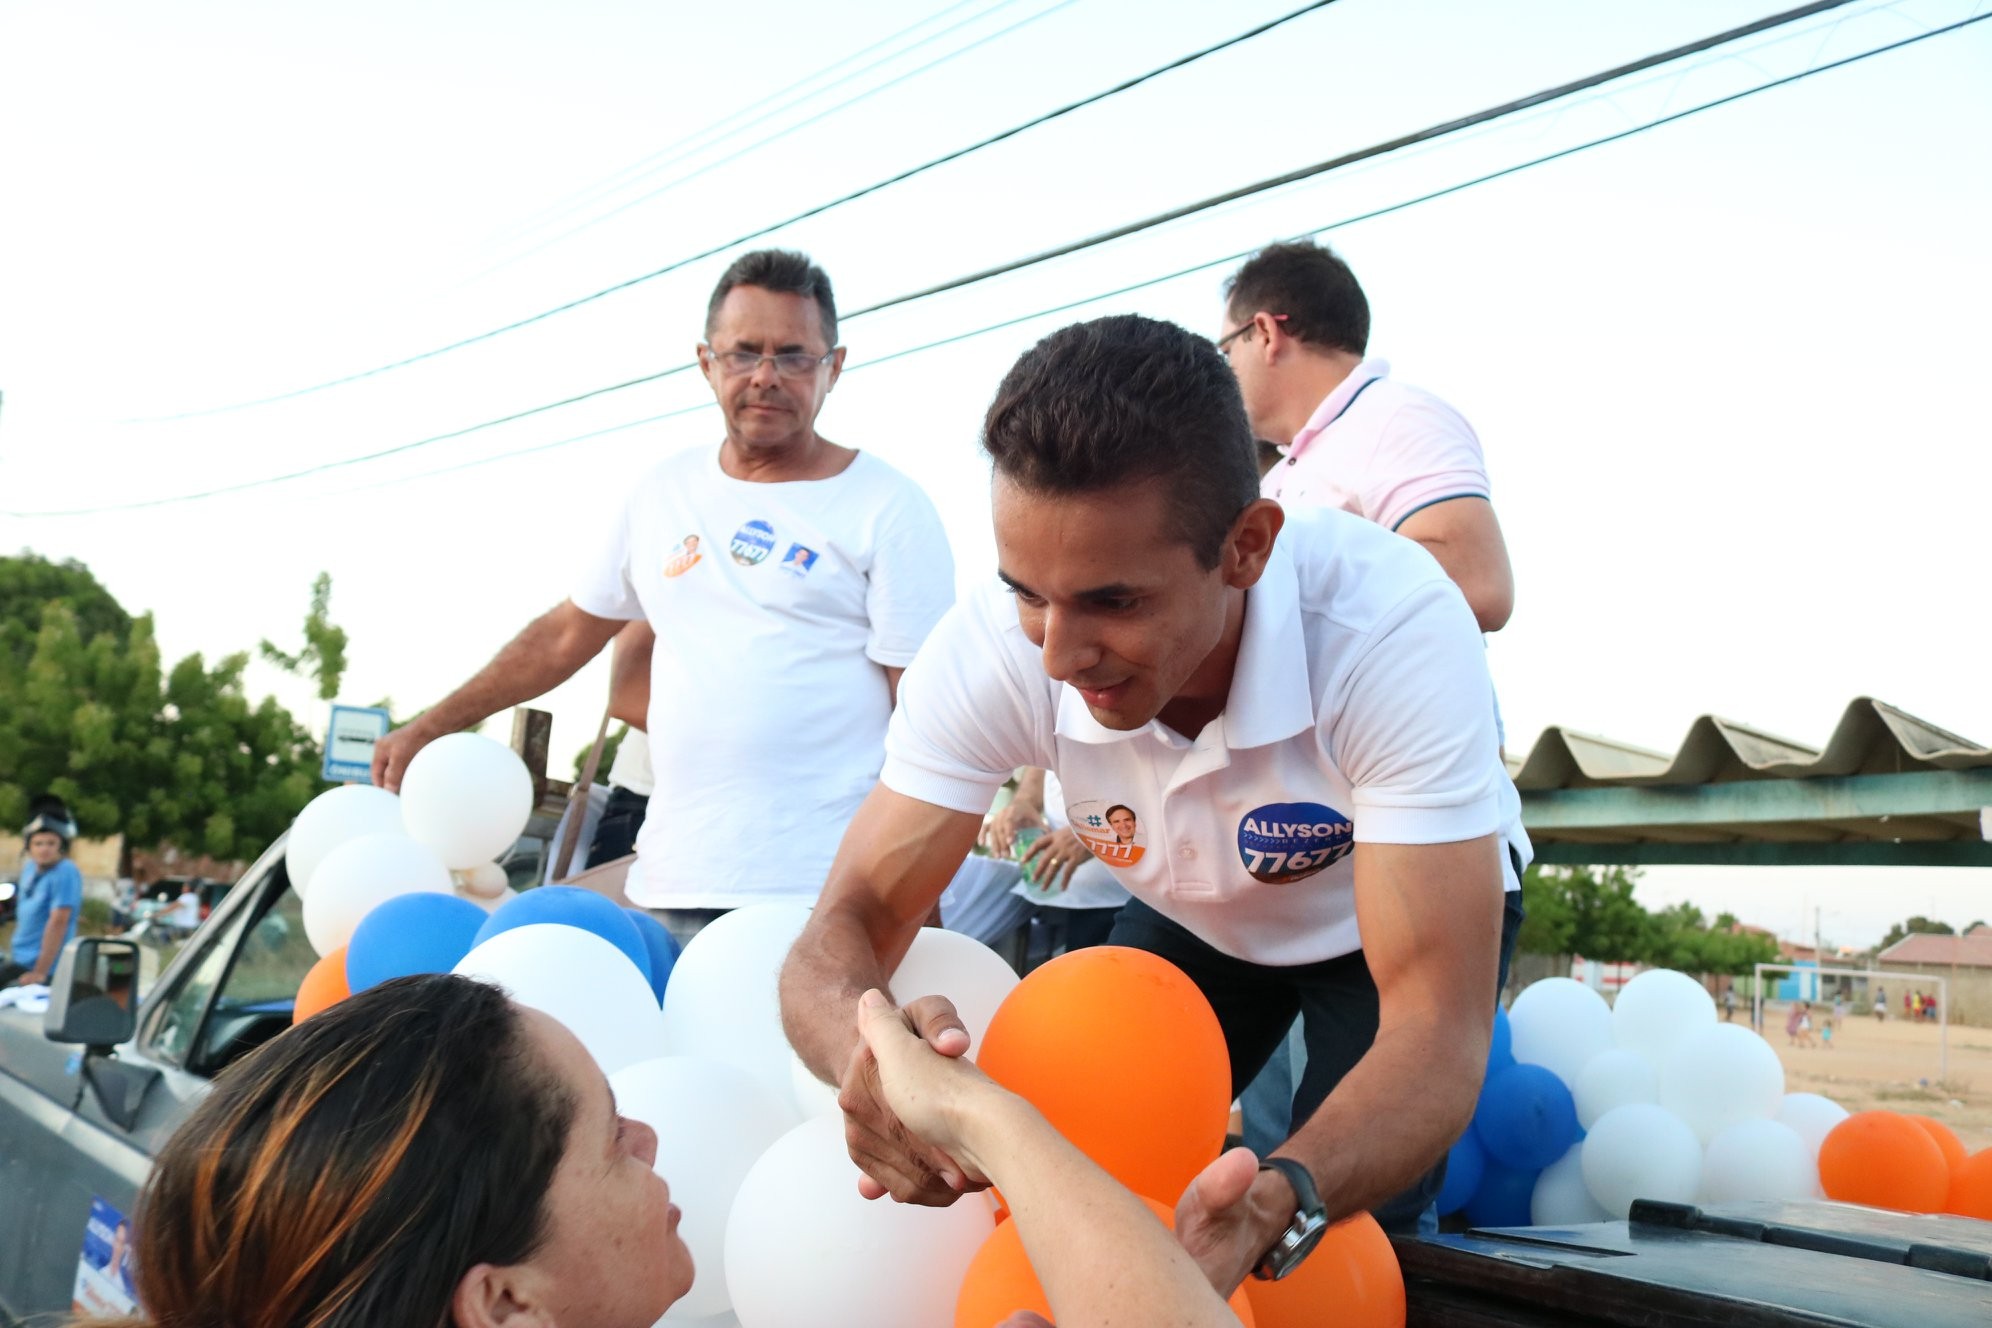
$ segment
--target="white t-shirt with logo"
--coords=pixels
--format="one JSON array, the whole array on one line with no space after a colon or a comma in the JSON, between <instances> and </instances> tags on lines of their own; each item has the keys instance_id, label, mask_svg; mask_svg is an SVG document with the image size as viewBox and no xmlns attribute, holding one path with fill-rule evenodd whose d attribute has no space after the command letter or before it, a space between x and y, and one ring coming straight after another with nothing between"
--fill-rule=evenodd
<instances>
[{"instance_id":1,"label":"white t-shirt with logo","mask_svg":"<svg viewBox=\"0 0 1992 1328\"><path fill-rule=\"evenodd\" d=\"M861 452L841 474L822 480L760 483L734 479L720 468L717 447L675 454L640 479L572 595L579 608L602 617L649 620L656 632L648 721L653 788L626 891L633 903L662 908L722 908L772 900L814 902L846 825L879 773L891 704L883 666L905 667L953 600L953 562L937 513L919 486L884 462Z\"/></svg>"},{"instance_id":2,"label":"white t-shirt with logo","mask_svg":"<svg viewBox=\"0 0 1992 1328\"><path fill-rule=\"evenodd\" d=\"M1498 832L1524 863L1530 857L1516 792L1500 760L1481 636L1460 592L1424 548L1340 511L1292 512L1260 582L1248 592L1239 656L1225 709L1192 741L1156 721L1128 733L1099 726L1075 691L1049 679L1001 586L977 594L950 612L904 678L888 737L883 783L902 794L957 811L980 813L1014 767L1040 766L1058 773L1072 826L1133 894L1228 955L1274 967L1314 962L1359 950L1351 853L1355 842L1418 844L1457 842ZM1511 862L1503 862L1507 889L1519 888Z\"/></svg>"}]
</instances>

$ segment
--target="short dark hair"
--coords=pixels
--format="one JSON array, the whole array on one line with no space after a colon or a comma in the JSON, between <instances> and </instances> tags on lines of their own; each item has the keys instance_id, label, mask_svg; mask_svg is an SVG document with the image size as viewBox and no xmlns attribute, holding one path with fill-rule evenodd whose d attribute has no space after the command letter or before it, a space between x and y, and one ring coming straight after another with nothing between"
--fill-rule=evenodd
<instances>
[{"instance_id":1,"label":"short dark hair","mask_svg":"<svg viewBox=\"0 0 1992 1328\"><path fill-rule=\"evenodd\" d=\"M1031 491L1056 494L1095 492L1149 479L1166 479L1177 530L1205 570L1215 568L1236 516L1259 495L1254 442L1235 377L1213 343L1171 322L1120 314L1068 326L1037 342L1007 373L985 418L983 441L998 474Z\"/></svg>"},{"instance_id":2,"label":"short dark hair","mask_svg":"<svg viewBox=\"0 0 1992 1328\"><path fill-rule=\"evenodd\" d=\"M460 976L430 975L389 981L338 1002L268 1042L218 1077L212 1090L160 1152L139 1203L137 1285L149 1322L159 1324L259 1324L295 1328L366 1328L374 1324L447 1324L456 1285L471 1267L520 1263L541 1247L548 1233L545 1197L568 1141L576 1100L532 1049L520 1011L498 988Z\"/></svg>"},{"instance_id":3,"label":"short dark hair","mask_svg":"<svg viewBox=\"0 0 1992 1328\"><path fill-rule=\"evenodd\" d=\"M830 278L808 256L798 251L766 249L749 252L735 260L722 275L710 298L705 323L705 335L710 338L720 308L729 293L738 286L750 286L778 293L806 296L815 300L829 345L834 348L837 344L837 315Z\"/></svg>"},{"instance_id":4,"label":"short dark hair","mask_svg":"<svg viewBox=\"0 0 1992 1328\"><path fill-rule=\"evenodd\" d=\"M1370 330L1370 312L1365 294L1349 266L1331 250L1308 239L1272 244L1256 252L1223 286L1231 319L1241 323L1258 311L1284 315L1283 330L1302 341L1359 355L1365 354Z\"/></svg>"}]
</instances>

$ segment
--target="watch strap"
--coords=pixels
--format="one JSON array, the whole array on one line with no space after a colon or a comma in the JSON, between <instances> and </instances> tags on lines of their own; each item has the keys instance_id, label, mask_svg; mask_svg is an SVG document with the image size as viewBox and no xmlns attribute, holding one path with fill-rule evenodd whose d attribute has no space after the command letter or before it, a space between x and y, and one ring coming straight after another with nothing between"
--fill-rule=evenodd
<instances>
[{"instance_id":1,"label":"watch strap","mask_svg":"<svg viewBox=\"0 0 1992 1328\"><path fill-rule=\"evenodd\" d=\"M1325 1215L1316 1187L1307 1168L1295 1158L1272 1156L1261 1160L1258 1169L1276 1171L1286 1178L1294 1191L1297 1201L1296 1216L1304 1218L1320 1217Z\"/></svg>"}]
</instances>

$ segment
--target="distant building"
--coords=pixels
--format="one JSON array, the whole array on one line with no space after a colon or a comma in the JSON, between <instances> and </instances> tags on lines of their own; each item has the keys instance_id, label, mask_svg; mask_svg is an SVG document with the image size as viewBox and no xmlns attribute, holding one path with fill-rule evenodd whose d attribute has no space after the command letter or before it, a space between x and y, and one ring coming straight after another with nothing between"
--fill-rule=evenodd
<instances>
[{"instance_id":1,"label":"distant building","mask_svg":"<svg viewBox=\"0 0 1992 1328\"><path fill-rule=\"evenodd\" d=\"M1913 933L1878 953L1876 967L1899 972L1922 973L1947 979L1950 1022L1992 1027L1992 926L1980 923L1962 935ZM1899 1011L1900 993L1891 989L1891 1016ZM1926 994L1936 995L1934 983ZM1904 979L1914 991L1913 979Z\"/></svg>"}]
</instances>

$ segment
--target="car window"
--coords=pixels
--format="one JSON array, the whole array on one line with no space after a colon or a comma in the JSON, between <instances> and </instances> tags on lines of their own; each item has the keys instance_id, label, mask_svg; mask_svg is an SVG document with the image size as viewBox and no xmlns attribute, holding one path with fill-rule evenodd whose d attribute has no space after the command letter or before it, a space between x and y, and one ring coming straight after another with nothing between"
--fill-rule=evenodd
<instances>
[{"instance_id":1,"label":"car window","mask_svg":"<svg viewBox=\"0 0 1992 1328\"><path fill-rule=\"evenodd\" d=\"M203 940L203 951L184 973L178 988L153 1021L148 1033L148 1051L174 1064L185 1064L207 1007L226 973L239 939L254 910L245 909L238 911L225 927L211 931Z\"/></svg>"},{"instance_id":2,"label":"car window","mask_svg":"<svg viewBox=\"0 0 1992 1328\"><path fill-rule=\"evenodd\" d=\"M304 978L318 958L304 931L301 900L293 890L283 889L261 904L213 1003L199 1039L199 1053L188 1061L188 1069L211 1074L290 1027L296 994Z\"/></svg>"}]
</instances>

